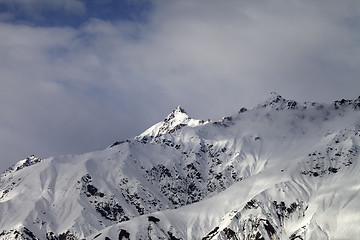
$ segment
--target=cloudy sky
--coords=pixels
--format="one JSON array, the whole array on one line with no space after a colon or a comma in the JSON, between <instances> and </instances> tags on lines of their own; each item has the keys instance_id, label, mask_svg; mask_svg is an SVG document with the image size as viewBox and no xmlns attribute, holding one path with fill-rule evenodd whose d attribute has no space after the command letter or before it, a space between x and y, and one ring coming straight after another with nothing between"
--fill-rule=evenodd
<instances>
[{"instance_id":1,"label":"cloudy sky","mask_svg":"<svg viewBox=\"0 0 360 240\"><path fill-rule=\"evenodd\" d=\"M216 120L236 112L242 107L252 107L263 101L274 90L287 99L327 102L342 98L351 99L360 96L360 0L328 0L309 1L305 0L216 1L114 0L0 0L0 171L31 154L44 158L52 155L87 152L104 148L115 141L133 137L163 118L179 104L194 118Z\"/></svg>"}]
</instances>

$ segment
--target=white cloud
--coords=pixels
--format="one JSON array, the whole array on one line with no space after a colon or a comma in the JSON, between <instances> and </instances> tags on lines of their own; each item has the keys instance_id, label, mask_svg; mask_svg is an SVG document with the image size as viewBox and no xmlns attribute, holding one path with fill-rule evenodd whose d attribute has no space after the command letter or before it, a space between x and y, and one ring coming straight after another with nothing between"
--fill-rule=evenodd
<instances>
[{"instance_id":1,"label":"white cloud","mask_svg":"<svg viewBox=\"0 0 360 240\"><path fill-rule=\"evenodd\" d=\"M122 138L133 136L153 123L162 119L171 109L179 104L183 105L190 115L201 118L217 118L233 112L245 105L250 107L262 100L272 91L276 91L287 97L297 100L329 101L342 98L358 97L360 71L357 66L360 61L359 1L342 2L334 1L275 1L231 1L227 2L205 1L157 1L148 23L111 22L92 19L78 29L34 27L0 23L0 70L1 74L0 93L0 106L2 113L0 124L0 152L7 158L33 150L43 155L93 150ZM76 1L68 1L69 6L76 9ZM60 5L65 9L65 0Z\"/></svg>"},{"instance_id":2,"label":"white cloud","mask_svg":"<svg viewBox=\"0 0 360 240\"><path fill-rule=\"evenodd\" d=\"M359 32L349 22L359 24L359 2L349 0L345 5L334 1L321 2L293 1L244 2L234 1L227 3L210 1L205 4L201 1L182 2L160 3L153 17L151 26L143 32L143 40L130 58L135 58L148 78L161 83L172 97L192 107L203 116L209 111L208 106L230 112L232 107L223 107L224 103L238 101L251 107L253 100L249 98L261 98L262 94L275 90L301 100L305 99L327 101L331 98L345 96L353 97L355 91L353 87L359 76L359 69L348 67L359 62L359 55L350 52L358 52ZM344 81L349 83L347 90L343 85ZM185 100L184 95L195 96Z\"/></svg>"}]
</instances>

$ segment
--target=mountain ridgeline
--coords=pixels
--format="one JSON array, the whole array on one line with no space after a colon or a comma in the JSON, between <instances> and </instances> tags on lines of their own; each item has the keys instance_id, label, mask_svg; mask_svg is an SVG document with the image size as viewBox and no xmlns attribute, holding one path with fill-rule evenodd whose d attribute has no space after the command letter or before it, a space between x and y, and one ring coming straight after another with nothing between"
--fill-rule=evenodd
<instances>
[{"instance_id":1,"label":"mountain ridgeline","mask_svg":"<svg viewBox=\"0 0 360 240\"><path fill-rule=\"evenodd\" d=\"M182 107L177 107L166 118L132 139L117 141L104 150L76 155L65 155L42 159L31 156L17 163L2 174L0 180L0 239L46 239L50 240L71 239L104 239L108 240L145 239L192 239L213 240L238 239L260 240L355 239L360 235L360 167L359 163L360 139L360 97L352 100L341 100L328 104L309 102L300 103L292 100L287 100L273 92L266 101L251 109L242 108L233 115L214 122L191 119Z\"/></svg>"}]
</instances>

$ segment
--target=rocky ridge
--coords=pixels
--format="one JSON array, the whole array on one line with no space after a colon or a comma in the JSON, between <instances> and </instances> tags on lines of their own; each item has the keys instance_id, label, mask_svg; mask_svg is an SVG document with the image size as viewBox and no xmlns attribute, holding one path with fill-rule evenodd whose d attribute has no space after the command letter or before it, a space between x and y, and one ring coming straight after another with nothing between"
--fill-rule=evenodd
<instances>
[{"instance_id":1,"label":"rocky ridge","mask_svg":"<svg viewBox=\"0 0 360 240\"><path fill-rule=\"evenodd\" d=\"M314 189L324 189L326 199L332 194L336 194L335 190L326 190L323 183L341 180L356 188L358 181L350 177L356 172L359 157L360 125L359 119L360 99L336 101L332 104L302 103L285 99L274 93L265 102L250 110L242 109L236 114L215 122L191 119L182 108L178 107L161 122L153 126L137 137L115 143L105 150L80 155L60 156L41 160L33 156L21 161L1 175L0 186L0 211L4 213L4 218L0 220L0 239L152 239L308 239L312 236L322 236L334 233L329 229L315 230L316 218L309 220L309 216L322 215L314 209L314 199L321 198ZM333 202L339 205L344 205L339 196ZM217 206L210 214L207 206ZM193 211L200 213L193 217ZM345 192L351 191L344 186ZM264 183L266 176L270 179Z\"/></svg>"}]
</instances>

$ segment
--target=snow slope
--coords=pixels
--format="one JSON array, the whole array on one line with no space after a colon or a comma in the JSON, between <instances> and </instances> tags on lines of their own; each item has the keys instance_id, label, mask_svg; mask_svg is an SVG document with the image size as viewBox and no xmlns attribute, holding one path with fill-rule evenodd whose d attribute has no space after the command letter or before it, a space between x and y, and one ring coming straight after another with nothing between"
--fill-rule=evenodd
<instances>
[{"instance_id":1,"label":"snow slope","mask_svg":"<svg viewBox=\"0 0 360 240\"><path fill-rule=\"evenodd\" d=\"M33 156L21 161L0 176L0 239L229 239L356 239L360 234L359 157L360 131L360 99L336 101L332 104L300 103L285 99L273 92L268 99L251 110L241 109L238 113L216 122L191 119L182 108L178 107L162 121L133 139L115 143L105 150L85 154L60 156L40 160Z\"/></svg>"}]
</instances>

